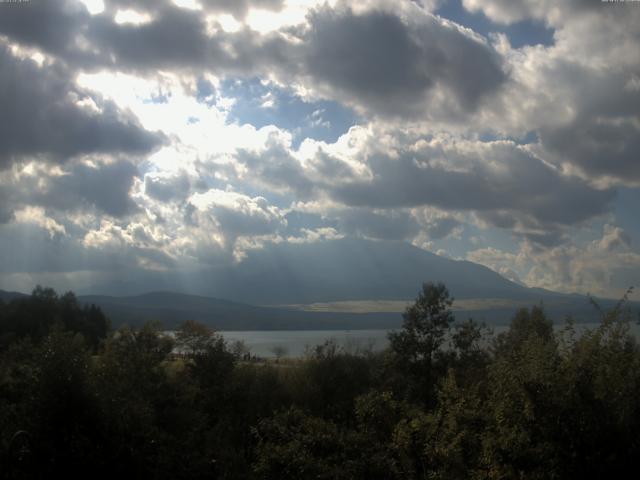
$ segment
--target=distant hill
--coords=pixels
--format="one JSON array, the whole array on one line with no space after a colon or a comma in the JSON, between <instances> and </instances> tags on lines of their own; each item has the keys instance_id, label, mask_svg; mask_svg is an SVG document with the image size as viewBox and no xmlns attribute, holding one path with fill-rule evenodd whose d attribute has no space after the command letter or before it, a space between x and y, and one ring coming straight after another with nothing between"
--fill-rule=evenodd
<instances>
[{"instance_id":1,"label":"distant hill","mask_svg":"<svg viewBox=\"0 0 640 480\"><path fill-rule=\"evenodd\" d=\"M120 297L98 296L82 296L78 299L84 303L92 303L101 307L115 326L123 324L139 325L149 320L158 320L168 329L174 328L187 319L196 320L220 330L310 330L399 328L402 323L401 312L390 311L358 313L339 311L310 311L305 309L256 306L207 297L168 292L156 292L136 296ZM494 299L478 302L459 302L453 305L455 317L459 320L473 318L491 325L507 324L517 309L542 303L550 318L557 322L563 321L567 315L572 315L578 323L599 321L598 313L584 296L549 297L544 301L500 301ZM612 308L616 303L612 300L601 300L600 304L604 310ZM628 305L636 311L640 310L638 302Z\"/></svg>"},{"instance_id":2,"label":"distant hill","mask_svg":"<svg viewBox=\"0 0 640 480\"><path fill-rule=\"evenodd\" d=\"M27 296L26 294L18 292L6 291L0 290L0 300L5 301L3 302L8 302L16 298L19 298Z\"/></svg>"},{"instance_id":3,"label":"distant hill","mask_svg":"<svg viewBox=\"0 0 640 480\"><path fill-rule=\"evenodd\" d=\"M390 302L399 305L397 310L359 312L334 310L341 303L332 304L297 305L286 308L257 306L208 297L171 292L153 292L140 295L120 297L116 296L88 295L77 297L81 303L98 305L110 319L113 327L124 325L139 326L148 321L160 321L165 329L173 329L186 320L196 320L219 330L333 330L382 329L399 328L402 323L401 309L402 302ZM483 299L476 301L458 301L452 306L457 320L473 318L491 325L507 324L518 308L530 306L539 302L525 300ZM571 313L578 322L591 322L599 320L597 312L588 302L586 297L578 296L549 297L543 302L545 310L554 321L559 322ZM7 301L27 295L16 292L5 292L0 290L0 298ZM601 300L601 306L605 309L613 308L614 300ZM635 311L640 311L640 304L635 302L628 305ZM366 302L354 302L360 305ZM349 307L351 302L345 302Z\"/></svg>"},{"instance_id":4,"label":"distant hill","mask_svg":"<svg viewBox=\"0 0 640 480\"><path fill-rule=\"evenodd\" d=\"M150 320L160 321L165 328L171 329L176 327L185 320L196 320L220 330L285 330L289 329L306 330L395 328L401 325L401 316L396 313L368 313L364 314L350 313L305 312L296 310L255 306L207 297L168 292L154 292L141 295L124 297L100 296L80 296L79 300L86 304L95 303L108 315L115 327L122 324L138 325Z\"/></svg>"}]
</instances>

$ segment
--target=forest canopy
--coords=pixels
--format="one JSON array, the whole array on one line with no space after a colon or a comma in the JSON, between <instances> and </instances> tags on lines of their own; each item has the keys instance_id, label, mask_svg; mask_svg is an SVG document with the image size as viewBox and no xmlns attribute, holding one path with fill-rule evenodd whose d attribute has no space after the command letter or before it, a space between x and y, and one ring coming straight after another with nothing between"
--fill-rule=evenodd
<instances>
[{"instance_id":1,"label":"forest canopy","mask_svg":"<svg viewBox=\"0 0 640 480\"><path fill-rule=\"evenodd\" d=\"M159 324L113 330L99 307L79 305L72 292L59 296L53 290L38 287L31 296L0 304L0 471L3 478L42 478L54 476L108 478L123 475L141 478L304 479L604 478L620 476L634 466L640 451L640 347L630 330L631 318L625 313L623 300L612 312L603 312L600 325L578 335L571 321L556 329L541 306L515 311L509 330L497 336L475 321L455 322L450 309L452 299L445 285L424 283L414 304L407 308L402 329L389 334L389 347L383 352L350 352L330 341L309 351L305 358L255 362L241 348L228 346L219 334L197 322L186 322L173 339L164 334Z\"/></svg>"}]
</instances>

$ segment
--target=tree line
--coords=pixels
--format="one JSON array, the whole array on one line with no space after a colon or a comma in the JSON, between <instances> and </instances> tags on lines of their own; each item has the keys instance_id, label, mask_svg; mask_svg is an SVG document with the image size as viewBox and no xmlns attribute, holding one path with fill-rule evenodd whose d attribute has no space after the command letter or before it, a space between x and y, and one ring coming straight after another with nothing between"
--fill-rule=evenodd
<instances>
[{"instance_id":1,"label":"tree line","mask_svg":"<svg viewBox=\"0 0 640 480\"><path fill-rule=\"evenodd\" d=\"M457 323L451 312L452 299L444 285L427 283L403 316L403 329L389 334L389 346L384 352L349 352L330 342L315 347L303 358L291 362L243 362L240 348L230 348L219 334L197 322L185 322L174 338L164 335L159 324L111 330L104 314L96 306L81 306L72 292L59 296L52 290L38 287L31 296L0 304L0 478L115 478L119 476L159 479L461 479L616 478L634 470L640 450L640 351L622 301L610 312L603 312L599 326L578 334L571 321L556 330L540 305L515 312L509 330L495 337L488 328L471 320Z\"/></svg>"}]
</instances>

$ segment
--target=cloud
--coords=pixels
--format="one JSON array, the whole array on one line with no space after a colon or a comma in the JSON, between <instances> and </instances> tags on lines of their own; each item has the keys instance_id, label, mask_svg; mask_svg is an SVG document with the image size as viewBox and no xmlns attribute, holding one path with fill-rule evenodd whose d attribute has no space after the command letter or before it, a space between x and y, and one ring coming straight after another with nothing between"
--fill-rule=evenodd
<instances>
[{"instance_id":1,"label":"cloud","mask_svg":"<svg viewBox=\"0 0 640 480\"><path fill-rule=\"evenodd\" d=\"M313 181L309 179L303 168L290 151L290 146L285 144L275 136L271 136L267 142L264 150L253 150L239 149L234 159L247 168L248 174L247 181L280 193L293 192L297 198L302 200L311 198L315 187Z\"/></svg>"},{"instance_id":2,"label":"cloud","mask_svg":"<svg viewBox=\"0 0 640 480\"><path fill-rule=\"evenodd\" d=\"M419 227L415 219L409 212L401 210L381 211L371 210L364 208L359 208L333 211L329 214L330 218L334 218L339 231L352 236L362 237L374 239L389 240L406 240L415 237L419 232Z\"/></svg>"},{"instance_id":3,"label":"cloud","mask_svg":"<svg viewBox=\"0 0 640 480\"><path fill-rule=\"evenodd\" d=\"M475 109L484 95L494 92L506 79L499 57L485 41L413 6L411 13L415 16L410 20L385 10L370 10L357 14L350 8L320 8L310 14L308 30L301 36L300 54L304 69L302 73L319 84L319 92L364 109L370 113L386 116L420 116L441 95L451 99L447 104L454 110L470 111Z\"/></svg>"},{"instance_id":4,"label":"cloud","mask_svg":"<svg viewBox=\"0 0 640 480\"><path fill-rule=\"evenodd\" d=\"M61 163L81 154L122 152L137 155L149 152L163 141L163 136L143 130L135 118L120 110L111 102L105 101L76 87L70 78L72 74L58 63L39 67L34 60L16 58L6 47L0 46L0 108L6 121L0 132L0 168L5 168L14 162L34 157Z\"/></svg>"},{"instance_id":5,"label":"cloud","mask_svg":"<svg viewBox=\"0 0 640 480\"><path fill-rule=\"evenodd\" d=\"M334 186L330 193L335 199L348 205L364 207L391 208L430 205L445 210L474 211L490 224L504 228L519 228L524 234L529 230L554 230L559 226L577 224L607 211L607 205L615 197L611 189L595 189L576 177L567 176L546 164L525 148L509 141L479 142L442 137L428 142L419 140L412 144L399 145L393 156L379 151L366 158L373 174L369 180L356 180Z\"/></svg>"},{"instance_id":6,"label":"cloud","mask_svg":"<svg viewBox=\"0 0 640 480\"><path fill-rule=\"evenodd\" d=\"M189 177L184 171L177 175L171 175L147 174L144 179L145 193L155 199L163 202L167 202L175 200L183 200L187 198L190 192L191 184Z\"/></svg>"},{"instance_id":7,"label":"cloud","mask_svg":"<svg viewBox=\"0 0 640 480\"><path fill-rule=\"evenodd\" d=\"M136 165L126 160L121 160L110 162L87 165L82 163L74 166L62 175L48 178L48 187L40 195L36 194L31 198L37 202L39 201L42 205L69 211L86 209L87 206L96 208L100 211L115 217L119 217L134 213L138 210L138 206L130 196L135 179L139 175Z\"/></svg>"},{"instance_id":8,"label":"cloud","mask_svg":"<svg viewBox=\"0 0 640 480\"><path fill-rule=\"evenodd\" d=\"M550 122L540 128L540 142L549 160L569 168L573 167L585 177L595 180L607 180L611 183L628 184L640 184L640 167L637 160L640 149L640 90L631 86L634 76L630 73L618 75L579 69L562 80L568 83L574 78L575 99L572 118L564 122Z\"/></svg>"},{"instance_id":9,"label":"cloud","mask_svg":"<svg viewBox=\"0 0 640 480\"><path fill-rule=\"evenodd\" d=\"M193 223L203 229L215 232L223 238L225 243L233 245L238 237L245 236L273 234L281 227L286 226L286 221L280 211L275 207L271 205L262 197L251 197L235 192L212 189L203 193L196 193L190 197L189 202L196 208L192 213Z\"/></svg>"},{"instance_id":10,"label":"cloud","mask_svg":"<svg viewBox=\"0 0 640 480\"><path fill-rule=\"evenodd\" d=\"M481 226L507 229L539 245L553 246L565 241L569 227L583 224L608 212L616 194L612 188L596 188L580 177L568 174L541 159L530 146L523 146L511 141L488 141L467 140L449 135L406 135L394 129L375 128L371 129L354 128L336 144L328 145L321 142L306 142L298 152L279 136L271 134L262 149L252 151L240 150L235 158L248 172L244 181L264 191L275 192L309 204L317 203L316 211L334 219L343 231L366 236L384 238L410 238L415 235L418 223L429 239L441 239L462 228L462 221L454 216L455 212L470 212ZM417 217L399 212L414 207L435 207L443 213L440 217ZM387 227L377 227L383 219Z\"/></svg>"},{"instance_id":11,"label":"cloud","mask_svg":"<svg viewBox=\"0 0 640 480\"><path fill-rule=\"evenodd\" d=\"M506 24L516 23L527 19L544 20L551 23L555 23L569 13L577 14L579 12L599 6L603 2L600 0L565 0L561 2L557 2L552 0L463 0L462 2L465 8L472 12L483 12L487 17L496 22Z\"/></svg>"},{"instance_id":12,"label":"cloud","mask_svg":"<svg viewBox=\"0 0 640 480\"><path fill-rule=\"evenodd\" d=\"M472 261L483 264L503 274L510 269L528 286L539 287L569 293L577 292L590 293L606 297L620 297L630 286L637 285L640 278L640 254L632 248L628 234L621 228L606 223L600 232L593 240L586 242L571 241L551 248L537 248L527 241L523 242L516 253L509 252L490 247L467 252L467 258Z\"/></svg>"},{"instance_id":13,"label":"cloud","mask_svg":"<svg viewBox=\"0 0 640 480\"><path fill-rule=\"evenodd\" d=\"M199 12L162 3L152 12L155 14L152 21L140 25L130 24L118 24L107 16L96 16L89 21L87 35L89 42L97 47L98 51L97 61L104 65L111 63L111 67L120 70L146 70L163 68L173 70L207 65L216 45L207 38L206 26Z\"/></svg>"},{"instance_id":14,"label":"cloud","mask_svg":"<svg viewBox=\"0 0 640 480\"><path fill-rule=\"evenodd\" d=\"M62 0L54 2L42 0L17 3L13 2L4 2L0 7L0 32L14 41L26 46L37 47L43 51L61 57L70 57L71 55L84 58L90 56L90 52L74 46L83 39L81 27L89 22L91 17L84 5L74 0Z\"/></svg>"},{"instance_id":15,"label":"cloud","mask_svg":"<svg viewBox=\"0 0 640 480\"><path fill-rule=\"evenodd\" d=\"M476 110L485 97L496 92L507 78L499 55L485 39L428 13L422 8L410 2L402 2L399 8L378 2L355 10L342 4L334 8L325 5L309 12L305 23L263 35L245 27L233 33L210 27L201 12L178 7L169 2L142 3L142 8L149 11L151 20L143 24L117 24L113 18L115 5L125 6L131 2L111 2L103 14L89 15L84 7L68 0L57 8L48 6L46 10L33 7L12 9L0 25L0 31L19 42L34 46L84 70L106 69L151 73L155 70L207 71L222 75L235 74L272 76L284 84L294 83L319 97L338 100L371 114L386 117L420 117L428 110L441 116L454 117ZM206 7L243 16L250 7L279 9L282 2L265 0L260 2L205 1ZM48 13L53 20L47 23L46 33L28 33L41 30Z\"/></svg>"},{"instance_id":16,"label":"cloud","mask_svg":"<svg viewBox=\"0 0 640 480\"><path fill-rule=\"evenodd\" d=\"M640 10L631 2L615 4L597 1L537 2L522 1L506 2L495 0L468 0L465 5L480 8L492 18L511 22L530 17L542 19L555 28L554 46L513 49L504 36L495 41L511 75L500 96L495 96L478 119L490 124L497 135L521 137L533 132L539 143L538 156L571 174L578 175L598 185L639 185L640 170L636 161L640 134L640 72L637 67L640 62L640 33L636 27L640 19Z\"/></svg>"},{"instance_id":17,"label":"cloud","mask_svg":"<svg viewBox=\"0 0 640 480\"><path fill-rule=\"evenodd\" d=\"M429 239L440 240L454 234L463 224L455 218L449 217L442 217L440 218L436 218L428 222L423 227Z\"/></svg>"},{"instance_id":18,"label":"cloud","mask_svg":"<svg viewBox=\"0 0 640 480\"><path fill-rule=\"evenodd\" d=\"M26 167L6 173L0 180L0 191L4 191L6 199L5 207L7 212L13 212L29 206L40 206L48 211L72 215L76 213L105 214L115 217L122 217L136 213L140 209L132 197L132 190L139 174L137 166L128 160L103 160L95 159L78 161L53 169L43 163L30 163Z\"/></svg>"},{"instance_id":19,"label":"cloud","mask_svg":"<svg viewBox=\"0 0 640 480\"><path fill-rule=\"evenodd\" d=\"M9 222L13 217L13 211L12 207L9 203L9 195L6 189L0 186L0 225Z\"/></svg>"},{"instance_id":20,"label":"cloud","mask_svg":"<svg viewBox=\"0 0 640 480\"><path fill-rule=\"evenodd\" d=\"M610 252L618 250L626 250L631 248L631 238L622 228L613 226L605 223L603 234L600 240L594 245L599 251Z\"/></svg>"},{"instance_id":21,"label":"cloud","mask_svg":"<svg viewBox=\"0 0 640 480\"><path fill-rule=\"evenodd\" d=\"M466 258L471 261L488 267L516 283L523 284L516 270L524 268L526 261L524 255L507 252L491 247L488 247L467 252Z\"/></svg>"},{"instance_id":22,"label":"cloud","mask_svg":"<svg viewBox=\"0 0 640 480\"><path fill-rule=\"evenodd\" d=\"M553 31L553 44L513 47L505 34L482 34L432 14L438 3L382 0L314 2L303 8L281 0L202 0L200 9L183 8L169 0L105 0L104 12L89 12L79 1L32 2L0 7L0 108L8 120L0 133L0 238L16 258L7 253L7 269L30 271L119 271L123 274L227 264L271 242L308 242L343 236L403 240L487 264L507 277L550 288L592 289L597 282L625 283L637 268L633 229L623 230L616 222L618 187L639 187L640 115L640 10L634 5L606 5L598 1L463 0L464 8L485 14L483 31L516 31L522 21ZM520 243L516 253L492 249L465 251L473 234ZM146 16L143 23L119 23L113 17L126 9ZM605 222L608 226L587 241L576 242L575 235ZM22 261L24 241L44 253ZM267 11L271 25L262 29L254 13Z\"/></svg>"},{"instance_id":23,"label":"cloud","mask_svg":"<svg viewBox=\"0 0 640 480\"><path fill-rule=\"evenodd\" d=\"M217 12L229 12L237 18L245 18L249 10L252 8L267 10L280 10L284 5L284 0L202 0L203 7L210 11Z\"/></svg>"},{"instance_id":24,"label":"cloud","mask_svg":"<svg viewBox=\"0 0 640 480\"><path fill-rule=\"evenodd\" d=\"M18 272L39 274L43 273L104 272L122 272L133 271L139 268L167 268L175 265L172 258L161 250L135 240L131 235L133 228L122 227L106 220L95 230L86 231L86 235L70 233L78 229L67 221L62 220L66 225L58 223L38 208L28 208L18 213L16 222L0 226L0 270L5 274Z\"/></svg>"}]
</instances>

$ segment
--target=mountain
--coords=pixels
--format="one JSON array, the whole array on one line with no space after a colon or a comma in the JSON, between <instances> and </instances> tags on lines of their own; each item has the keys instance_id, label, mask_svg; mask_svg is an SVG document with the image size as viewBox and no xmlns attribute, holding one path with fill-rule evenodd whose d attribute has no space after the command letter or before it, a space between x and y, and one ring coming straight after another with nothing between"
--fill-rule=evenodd
<instances>
[{"instance_id":1,"label":"mountain","mask_svg":"<svg viewBox=\"0 0 640 480\"><path fill-rule=\"evenodd\" d=\"M102 296L94 295L77 297L81 303L98 305L109 317L114 327L122 324L139 325L150 320L160 321L166 329L176 328L184 320L195 320L209 325L218 330L285 330L289 329L302 330L355 329L395 328L401 325L401 317L396 313L368 313L364 314L350 313L307 312L290 309L261 307L207 297L168 292L154 292L141 295L122 297Z\"/></svg>"},{"instance_id":2,"label":"mountain","mask_svg":"<svg viewBox=\"0 0 640 480\"><path fill-rule=\"evenodd\" d=\"M409 302L414 299L425 281L444 282L457 302L454 306L458 319L471 317L493 324L507 323L517 308L542 303L550 317L559 322L570 314L578 321L594 321L598 319L597 312L585 296L561 294L538 288L528 288L510 281L484 266L469 262L444 258L402 242L383 242L352 239L342 239L304 244L282 243L251 251L242 262L218 268L204 268L197 272L183 272L179 275L147 273L142 277L89 289L104 295L80 295L81 302L98 304L117 326L122 323L139 324L146 320L161 320L168 329L187 319L203 321L218 329L237 330L264 329L333 329L388 328L400 325L403 302L396 302L399 306L396 312L377 308L376 304L398 300ZM360 305L374 305L371 309L357 311L339 308L350 302ZM614 307L616 301L602 300L601 305L604 310ZM1 292L0 298L10 299L18 293ZM637 311L639 303L629 303Z\"/></svg>"},{"instance_id":3,"label":"mountain","mask_svg":"<svg viewBox=\"0 0 640 480\"><path fill-rule=\"evenodd\" d=\"M26 294L18 292L0 290L0 300L4 301L5 302L9 302L14 299L23 297L27 296Z\"/></svg>"},{"instance_id":4,"label":"mountain","mask_svg":"<svg viewBox=\"0 0 640 480\"><path fill-rule=\"evenodd\" d=\"M468 261L454 260L442 257L403 242L373 241L357 239L342 239L300 244L287 243L275 244L247 252L247 257L240 262L216 268L204 267L198 271L185 271L174 275L154 272L105 285L99 285L77 291L83 294L99 293L119 296L145 293L151 291L176 291L258 305L300 304L349 300L407 300L414 299L424 281L444 282L454 298L503 298L535 301L541 297L541 291L530 289L510 281L488 268ZM547 291L548 295L560 295Z\"/></svg>"},{"instance_id":5,"label":"mountain","mask_svg":"<svg viewBox=\"0 0 640 480\"><path fill-rule=\"evenodd\" d=\"M510 281L488 268L471 262L448 259L418 248L404 242L385 242L350 239L341 239L314 243L296 244L284 243L253 251L239 264L211 271L208 280L208 294L216 297L256 304L291 304L351 300L385 300L414 298L425 281L444 282L454 298L483 298L540 299L540 293Z\"/></svg>"}]
</instances>

